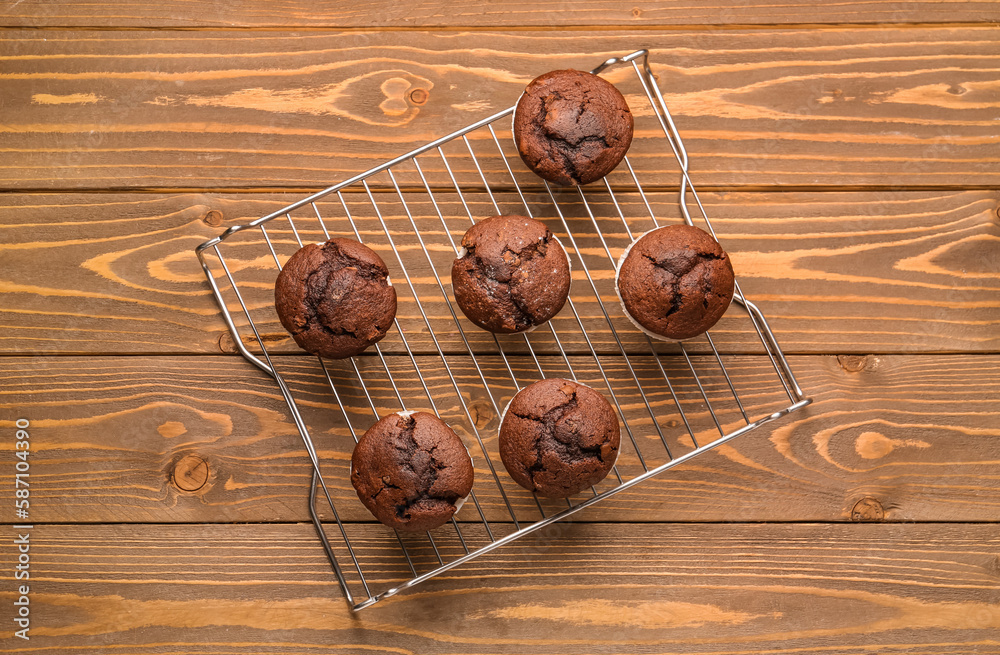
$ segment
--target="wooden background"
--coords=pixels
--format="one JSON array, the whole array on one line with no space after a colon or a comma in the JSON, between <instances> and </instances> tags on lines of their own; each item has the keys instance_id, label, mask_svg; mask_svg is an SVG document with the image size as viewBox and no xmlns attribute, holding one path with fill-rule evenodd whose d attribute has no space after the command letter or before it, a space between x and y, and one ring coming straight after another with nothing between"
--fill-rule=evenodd
<instances>
[{"instance_id":1,"label":"wooden background","mask_svg":"<svg viewBox=\"0 0 1000 655\"><path fill-rule=\"evenodd\" d=\"M14 420L31 420L32 639L13 639L13 530L1 538L0 653L1000 653L1000 250L1000 11L994 2L746 2L741 0L529 3L464 2L93 2L19 0L0 11L0 435L9 464L0 465L0 519L12 524ZM308 518L306 496L311 469L280 392L236 353L192 252L197 243L513 103L526 81L552 67L580 67L642 47L651 48L656 73L692 155L692 174L748 293L767 314L814 405L593 509L355 616L348 610ZM362 556L388 581L409 577L380 527L349 504L351 489L338 486ZM780 391L758 382L764 356L734 327L722 347L737 386L754 388L755 407ZM312 370L276 329L267 331L294 387L310 394ZM591 333L614 380L626 374L608 333ZM672 202L671 161L653 152L646 165L664 173L654 201ZM417 354L432 369L431 341L414 325ZM345 452L330 445L320 452L340 472ZM336 409L319 393L307 403L318 412ZM574 343L574 361L586 375L593 366ZM496 415L481 407L476 419L495 431ZM496 357L482 357L487 374L503 375ZM416 380L401 374L398 384L418 397ZM484 511L499 519L499 501L484 497ZM402 303L401 321L416 322L414 306Z\"/></svg>"}]
</instances>

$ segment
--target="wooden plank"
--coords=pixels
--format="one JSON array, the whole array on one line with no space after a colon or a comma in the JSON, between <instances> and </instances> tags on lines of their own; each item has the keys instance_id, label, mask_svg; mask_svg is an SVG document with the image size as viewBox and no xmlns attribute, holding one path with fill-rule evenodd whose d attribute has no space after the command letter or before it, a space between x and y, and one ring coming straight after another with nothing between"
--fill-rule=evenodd
<instances>
[{"instance_id":1,"label":"wooden plank","mask_svg":"<svg viewBox=\"0 0 1000 655\"><path fill-rule=\"evenodd\" d=\"M3 628L5 652L12 652L249 653L606 653L611 652L796 654L805 652L934 654L998 654L997 556L1000 545L995 526L974 524L863 526L819 525L631 525L626 539L620 525L571 525L548 535L524 539L354 616L349 611L310 525L168 525L36 526L31 535L31 642L13 643L11 626ZM359 556L379 569L382 581L403 580L409 573L395 553L394 537L373 526L357 544ZM0 557L9 571L18 554L11 538L0 541Z\"/></svg>"},{"instance_id":2,"label":"wooden plank","mask_svg":"<svg viewBox=\"0 0 1000 655\"><path fill-rule=\"evenodd\" d=\"M1000 454L1000 405L996 376L1000 356L926 356L791 357L792 368L814 404L583 512L583 520L758 521L1000 521L1000 488L995 470ZM31 422L31 519L35 522L180 522L305 521L311 467L275 383L240 359L221 357L0 358L0 427L8 448L14 437L13 420L23 418ZM418 360L438 411L468 442L477 464L476 494L490 520L509 519L475 436L477 429L521 521L540 518L532 498L507 478L496 454L497 413L514 391L502 361L484 356L477 359L494 393L492 402L467 358L448 358L476 427L470 423L439 360L422 357ZM371 520L346 479L352 440L342 413L316 361L288 356L279 362L313 436L341 516L347 520ZM731 356L723 360L752 420L790 404L766 359L758 356ZM667 462L664 447L622 358L608 358L602 363L649 467ZM692 443L656 363L636 356L631 361L673 455L689 452ZM719 434L683 358L663 357L663 363L700 444ZM733 430L743 419L713 358L695 357L695 369L724 429ZM339 363L328 367L356 432L364 431L375 419L351 366ZM401 408L377 358L363 357L358 364L381 415ZM408 358L389 357L388 365L409 409L431 409ZM608 394L592 361L571 358L579 379ZM540 377L529 357L513 357L510 362L521 386ZM627 433L619 468L626 478L641 472ZM14 493L13 466L0 471L0 503L9 507ZM549 377L568 374L559 357L541 357L542 368ZM474 505L468 503L459 518L478 521ZM564 507L553 501L546 511Z\"/></svg>"},{"instance_id":3,"label":"wooden plank","mask_svg":"<svg viewBox=\"0 0 1000 655\"><path fill-rule=\"evenodd\" d=\"M720 238L730 252L747 296L759 303L787 352L859 353L940 350L980 352L1000 349L1000 312L996 298L998 267L992 252L999 234L996 191L967 192L711 193L702 198ZM167 196L130 194L10 194L0 206L0 248L5 266L0 273L2 349L6 353L215 353L235 351L192 249L229 226L244 224L299 198L298 194L187 194ZM272 314L270 290L276 268L259 231L239 234L223 247L270 349L277 352L297 351ZM385 215L440 342L450 352L464 352L464 344L408 222L390 195L379 194ZM619 336L631 352L648 352L648 344L624 318L613 296L610 261L579 203L563 204ZM350 199L365 239L386 258L400 294L399 320L414 350L434 353L434 346L395 257L364 196L353 194ZM453 249L425 195L411 194L409 204L447 290ZM580 264L575 264L573 297L592 341L600 352L620 353ZM734 308L714 332L716 343L724 352L762 352L756 332L745 315ZM591 193L592 208L616 258L629 239L605 194ZM569 308L553 321L567 348L582 353L588 347ZM645 206L635 194L617 194L633 234L651 227ZM469 222L453 195L437 194L453 239L459 239ZM281 258L290 255L298 245L284 218L268 228ZM318 203L333 234L354 235L338 202ZM676 221L675 195L655 193L647 196L658 215ZM324 239L315 217L302 210L294 218L303 239ZM464 330L477 352L496 352L492 338L463 320ZM472 214L483 217L496 211L481 193L468 196ZM528 198L535 211L563 234L562 224L536 195ZM557 352L552 336L541 330L530 337L539 351ZM519 198L509 193L496 195L502 211L519 211ZM396 331L383 344L388 352L406 352ZM511 336L502 340L509 351L524 351L524 342ZM705 341L695 340L691 348L704 350Z\"/></svg>"},{"instance_id":4,"label":"wooden plank","mask_svg":"<svg viewBox=\"0 0 1000 655\"><path fill-rule=\"evenodd\" d=\"M311 186L323 188L513 104L529 79L555 67L591 68L608 57L652 46L653 62L692 157L692 175L698 184L712 186L997 186L1000 182L995 116L997 31L991 28L651 31L477 32L251 32L8 31L3 34L5 101L0 188L13 189ZM676 164L631 68L608 71L635 109L637 134L630 153L645 179L676 186ZM474 166L462 159L455 172L464 183L479 180ZM481 153L493 147L489 133L479 131L472 142ZM487 175L506 175L500 161L486 161ZM430 157L427 172L443 176L443 164Z\"/></svg>"},{"instance_id":5,"label":"wooden plank","mask_svg":"<svg viewBox=\"0 0 1000 655\"><path fill-rule=\"evenodd\" d=\"M192 12L189 4L175 0L154 4L129 1L97 5L76 0L25 0L6 10L0 26L19 27L46 26L172 28L283 28L306 27L319 28L516 27L525 26L553 28L576 26L638 28L672 25L708 25L857 24L994 22L1000 17L993 3L950 0L921 0L913 2L842 2L834 0L787 2L777 4L749 3L738 0L670 0L652 3L575 0L561 3L558 11L527 3L506 2L500 5L482 0L401 5L393 2L370 2L363 5L339 0L320 2L287 1L279 7L240 0L227 2L224 6L211 4Z\"/></svg>"}]
</instances>

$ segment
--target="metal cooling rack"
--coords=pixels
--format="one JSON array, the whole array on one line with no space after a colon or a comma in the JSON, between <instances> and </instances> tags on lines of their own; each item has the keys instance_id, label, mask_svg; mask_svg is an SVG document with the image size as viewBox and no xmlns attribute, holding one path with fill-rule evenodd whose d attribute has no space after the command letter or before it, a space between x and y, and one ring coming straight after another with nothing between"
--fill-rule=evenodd
<instances>
[{"instance_id":1,"label":"metal cooling rack","mask_svg":"<svg viewBox=\"0 0 1000 655\"><path fill-rule=\"evenodd\" d=\"M538 187L538 179L523 169L509 135L513 106L242 226L233 227L197 248L197 254L240 353L277 381L314 467L309 501L313 522L348 602L356 611L547 526L809 404L761 311L745 298L737 280L735 302L720 325L748 320L771 366L753 373L753 401L742 398L711 335L671 346L651 340L627 323L609 285L617 261L612 251L665 219L659 192L647 191L639 181L641 166L628 159L601 183L570 190ZM341 519L346 503L363 520L360 502L352 496L346 466L320 462L304 409L317 412L316 387L297 382L294 393L285 378L292 365L280 372L259 326L275 323L272 288L282 260L304 244L303 237L323 241L340 233L386 250L402 308L410 303L420 315L404 327L398 315L393 332L370 352L343 362L320 361L307 373L331 395L353 440L382 414L414 406L451 412L446 419L467 440L478 471L470 501L448 525L420 536L386 533L382 550L395 549L396 564L358 554L357 542L371 541L372 525ZM589 492L554 506L517 487L496 464L495 430L478 426L474 402L484 403L494 419L520 387L546 375L575 378L605 392L619 412L625 436L614 474ZM477 217L522 211L559 227L577 278L562 314L529 335L488 336L454 310L447 281L460 236ZM660 130L680 167L679 216L671 217L715 233L688 173L688 155L650 69L646 49L605 61L592 72L632 68L616 85L628 96L637 122L632 159L649 161L663 152ZM591 340L596 329L611 335L604 346ZM627 216L625 197L631 198L641 217ZM758 390L769 383L775 393L763 398ZM688 197L698 207L692 217Z\"/></svg>"}]
</instances>

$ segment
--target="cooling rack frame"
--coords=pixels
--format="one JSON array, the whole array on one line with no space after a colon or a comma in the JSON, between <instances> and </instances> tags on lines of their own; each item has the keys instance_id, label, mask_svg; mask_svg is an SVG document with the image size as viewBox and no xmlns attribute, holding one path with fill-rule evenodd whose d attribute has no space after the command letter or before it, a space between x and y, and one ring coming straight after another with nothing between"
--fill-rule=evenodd
<instances>
[{"instance_id":1,"label":"cooling rack frame","mask_svg":"<svg viewBox=\"0 0 1000 655\"><path fill-rule=\"evenodd\" d=\"M275 380L287 404L313 466L309 506L310 514L318 535L348 602L355 611L368 607L387 597L391 596L531 533L542 529L608 497L639 485L646 480L753 430L764 424L778 419L811 403L799 386L789 364L763 314L756 305L746 299L737 279L734 303L745 310L790 403L753 419L748 415L712 338L708 332L704 335L710 347L711 354L720 369L745 421L740 427L725 431L704 387L689 353L682 341L679 345L681 353L720 436L701 444L665 369L661 355L650 338L646 337L652 356L663 375L663 379L694 446L692 450L676 456L672 454L664 433L612 319L616 307L603 301L591 266L581 250L553 189L545 182L544 189L556 212L555 217L564 229L568 242L567 252L573 255L598 303L625 365L635 383L666 453L668 461L658 466L648 466L615 392L614 387L603 366L601 357L591 340L573 300L574 291L564 309L572 314L623 422L623 448L629 442L643 472L630 477L623 477L616 466L613 472L618 483L602 492L592 487L592 495L576 501L566 500L566 509L548 515L538 497L534 499L541 518L529 523L518 519L500 479L501 473L494 464L465 399L460 386L448 363L448 358L440 343L385 219L368 180L379 174L386 174L390 183L383 191L396 195L422 248L469 357L498 416L501 408L476 358L482 354L474 352L457 313L448 296L447 285L432 260L421 232L406 200L409 191L397 181L394 171L399 165L412 163L450 242L457 254L458 248L448 227L434 193L417 158L429 153L438 155L470 221L475 221L465 195L441 146L462 140L483 184L477 191L487 194L498 214L503 213L494 193L495 186L488 182L468 135L478 130L487 129L510 178L508 182L528 215L533 213L524 191L517 181L510 158L505 153L494 127L512 115L516 107L512 106L330 187L299 200L265 216L245 224L231 227L218 236L198 246L196 252L209 284L238 350L245 358ZM396 257L396 261L386 263L401 270L456 394L471 425L477 443L470 448L478 465L485 463L509 513L513 530L502 536L497 536L499 530L494 530L495 525L506 521L489 520L474 491L470 499L485 530L486 539L481 546L470 548L461 525L468 525L452 519L450 525L457 535L460 548L455 547L456 557L444 557L431 532L426 535L434 555L430 569L419 573L402 537L397 533L396 538L412 576L382 591L373 591L349 537L346 521L342 521L329 490L311 434L294 395L284 377L279 371L261 335L238 283L220 248L223 243L240 232L259 228L278 271L281 266L280 259L265 224L280 218L286 219L299 248L303 243L299 230L291 215L304 207L311 210L324 235L328 238L327 222L317 206L317 201L336 194L357 240L361 240L361 232L342 191L360 184L360 197L369 199L375 215ZM680 179L678 202L682 220L691 226L696 223L688 202L688 196L694 201L698 218L714 237L715 232L689 175L688 155L649 65L649 52L643 49L627 55L608 59L591 72L598 73L615 66L631 66L638 79L651 111L679 165ZM255 341L260 348L260 357L248 347L234 318L241 312L232 310L226 300L217 279L225 279L240 308ZM579 200L600 241L612 270L616 261L583 189L577 187ZM396 326L409 359L432 408L437 411L434 399L407 338L397 321ZM319 364L355 442L358 437L326 364L319 358ZM342 562L335 553L335 549L316 504L325 499L334 523L330 525L334 540L343 539L336 548L345 551L350 562ZM626 156L624 164L655 226L661 221L654 211L632 164ZM401 408L405 410L407 406L381 347L377 345L374 349ZM557 331L551 324L547 325L570 376L576 378L575 370ZM501 357L516 390L521 386L500 340L493 336L498 351L492 354ZM603 184L629 236L634 236L610 183L605 179ZM351 363L375 417L379 412L356 361L352 358ZM544 378L545 372L529 338L525 336L524 341L539 374ZM354 595L359 586L364 594Z\"/></svg>"}]
</instances>

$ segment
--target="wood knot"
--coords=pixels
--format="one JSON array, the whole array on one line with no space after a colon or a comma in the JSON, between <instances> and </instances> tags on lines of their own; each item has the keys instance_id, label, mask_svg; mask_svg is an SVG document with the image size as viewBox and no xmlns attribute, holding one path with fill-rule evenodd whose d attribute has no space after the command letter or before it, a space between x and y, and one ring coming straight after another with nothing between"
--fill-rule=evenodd
<instances>
[{"instance_id":1,"label":"wood knot","mask_svg":"<svg viewBox=\"0 0 1000 655\"><path fill-rule=\"evenodd\" d=\"M384 80L380 87L385 97L385 99L380 103L379 107L387 116L396 117L406 114L409 109L404 93L411 87L411 82L405 78L394 77Z\"/></svg>"},{"instance_id":2,"label":"wood knot","mask_svg":"<svg viewBox=\"0 0 1000 655\"><path fill-rule=\"evenodd\" d=\"M922 449L931 448L931 443L919 439L903 438L890 438L876 431L865 431L858 435L855 441L855 449L858 455L865 459L877 459L887 456L899 447L914 447Z\"/></svg>"},{"instance_id":3,"label":"wood knot","mask_svg":"<svg viewBox=\"0 0 1000 655\"><path fill-rule=\"evenodd\" d=\"M411 91L409 95L410 101L417 105L422 105L426 103L429 98L429 93L426 89L420 88L416 88Z\"/></svg>"},{"instance_id":4,"label":"wood knot","mask_svg":"<svg viewBox=\"0 0 1000 655\"><path fill-rule=\"evenodd\" d=\"M167 421L157 427L157 432L165 438L174 438L187 433L187 430L183 423L176 421Z\"/></svg>"},{"instance_id":5,"label":"wood knot","mask_svg":"<svg viewBox=\"0 0 1000 655\"><path fill-rule=\"evenodd\" d=\"M894 441L877 432L871 431L867 431L860 434L855 441L855 450L862 458L869 459L876 459L884 457L892 452L895 446Z\"/></svg>"},{"instance_id":6,"label":"wood knot","mask_svg":"<svg viewBox=\"0 0 1000 655\"><path fill-rule=\"evenodd\" d=\"M850 372L873 371L877 366L878 362L878 358L872 355L838 355L838 361L841 367L846 371Z\"/></svg>"},{"instance_id":7,"label":"wood knot","mask_svg":"<svg viewBox=\"0 0 1000 655\"><path fill-rule=\"evenodd\" d=\"M183 457L175 463L170 478L173 485L178 489L185 492L196 492L205 486L209 478L209 467L207 461L196 455L190 454Z\"/></svg>"},{"instance_id":8,"label":"wood knot","mask_svg":"<svg viewBox=\"0 0 1000 655\"><path fill-rule=\"evenodd\" d=\"M234 354L238 352L235 341L229 332L223 332L218 339L218 344L221 351L228 354Z\"/></svg>"},{"instance_id":9,"label":"wood knot","mask_svg":"<svg viewBox=\"0 0 1000 655\"><path fill-rule=\"evenodd\" d=\"M855 522L878 522L884 520L885 514L882 504L876 499L872 497L865 497L858 501L852 510L851 516L851 520Z\"/></svg>"},{"instance_id":10,"label":"wood knot","mask_svg":"<svg viewBox=\"0 0 1000 655\"><path fill-rule=\"evenodd\" d=\"M641 9L637 7L634 7L631 12L633 17L637 19L641 17L642 13Z\"/></svg>"},{"instance_id":11,"label":"wood knot","mask_svg":"<svg viewBox=\"0 0 1000 655\"><path fill-rule=\"evenodd\" d=\"M220 227L223 223L223 216L221 212L217 210L209 210L203 218L203 222L212 227Z\"/></svg>"},{"instance_id":12,"label":"wood knot","mask_svg":"<svg viewBox=\"0 0 1000 655\"><path fill-rule=\"evenodd\" d=\"M480 400L470 403L469 407L469 411L476 428L479 430L486 428L495 417L495 413L488 402Z\"/></svg>"}]
</instances>

